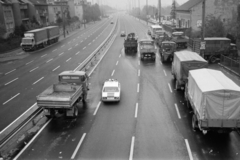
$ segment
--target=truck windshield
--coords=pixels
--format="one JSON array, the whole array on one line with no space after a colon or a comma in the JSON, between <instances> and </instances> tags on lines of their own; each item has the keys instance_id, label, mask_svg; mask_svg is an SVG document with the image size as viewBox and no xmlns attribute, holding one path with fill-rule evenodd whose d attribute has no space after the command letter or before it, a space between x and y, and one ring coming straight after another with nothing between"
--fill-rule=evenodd
<instances>
[{"instance_id":1,"label":"truck windshield","mask_svg":"<svg viewBox=\"0 0 240 160\"><path fill-rule=\"evenodd\" d=\"M103 91L106 92L118 92L118 90L119 92L118 87L105 87Z\"/></svg>"},{"instance_id":2,"label":"truck windshield","mask_svg":"<svg viewBox=\"0 0 240 160\"><path fill-rule=\"evenodd\" d=\"M65 76L60 76L60 82L75 83L84 82L85 80L85 78L83 77L77 76L73 76L63 75Z\"/></svg>"},{"instance_id":3,"label":"truck windshield","mask_svg":"<svg viewBox=\"0 0 240 160\"><path fill-rule=\"evenodd\" d=\"M32 40L34 39L24 38L22 40L23 45L24 44L32 44Z\"/></svg>"},{"instance_id":4,"label":"truck windshield","mask_svg":"<svg viewBox=\"0 0 240 160\"><path fill-rule=\"evenodd\" d=\"M145 49L154 48L154 42L142 42L141 45L141 47Z\"/></svg>"}]
</instances>

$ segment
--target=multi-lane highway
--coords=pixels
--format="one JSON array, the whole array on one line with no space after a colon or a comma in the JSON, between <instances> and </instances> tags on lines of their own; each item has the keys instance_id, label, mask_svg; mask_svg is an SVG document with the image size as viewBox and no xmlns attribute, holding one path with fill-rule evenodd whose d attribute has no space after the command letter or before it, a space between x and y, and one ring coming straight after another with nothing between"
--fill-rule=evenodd
<instances>
[{"instance_id":1,"label":"multi-lane highway","mask_svg":"<svg viewBox=\"0 0 240 160\"><path fill-rule=\"evenodd\" d=\"M200 132L191 130L191 112L184 103L183 92L174 90L171 72L171 64L162 64L158 55L155 62L148 61L142 62L139 57L139 53L135 54L124 54L123 43L124 39L120 35L120 31L124 30L128 33L135 32L139 39L144 38L149 38L147 34L147 25L143 22L136 19L125 14L114 15L114 23L118 18L118 23L116 31L116 37L105 56L91 75L90 80L90 88L86 106L81 108L78 118L72 119L67 119L64 117L59 117L49 120L39 133L24 150L17 155L15 159L132 159L193 160L200 160L204 159L209 160L215 159L220 160L231 159L236 160L240 159L239 153L240 149L240 138L237 132L233 132L228 135L222 135L211 133L204 135ZM22 66L10 73L0 78L1 89L2 115L8 115L14 118L6 118L0 122L1 126L5 126L12 121L16 117L10 115L18 115L35 103L35 96L48 86L56 81L57 74L65 70L73 70L107 37L114 25L111 25L109 20L105 20L98 23L91 28L81 32L64 41L61 42L54 46L39 52L25 59ZM101 103L101 90L104 81L110 78L117 79L121 84L122 90L120 103ZM11 101L7 100L17 94ZM8 84L9 80L15 80L16 80Z\"/></svg>"}]
</instances>

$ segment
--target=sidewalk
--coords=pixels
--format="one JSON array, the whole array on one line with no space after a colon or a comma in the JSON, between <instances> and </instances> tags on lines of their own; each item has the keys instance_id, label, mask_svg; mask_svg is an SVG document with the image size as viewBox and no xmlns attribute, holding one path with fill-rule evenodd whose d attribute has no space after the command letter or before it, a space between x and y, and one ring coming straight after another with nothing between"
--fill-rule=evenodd
<instances>
[{"instance_id":1,"label":"sidewalk","mask_svg":"<svg viewBox=\"0 0 240 160\"><path fill-rule=\"evenodd\" d=\"M28 56L28 55L32 53L30 53L22 51L22 50L23 49L19 48L13 51L2 54L0 54L0 66L1 64L1 63L11 61L22 59ZM59 40L60 41L61 41L75 34L77 32L86 29L82 26L80 29L76 28L73 31L71 28L67 28L68 34L66 32L66 36L64 39L64 35L62 34L60 35ZM86 24L86 27L90 26L91 25L95 23L90 22L90 25L88 24Z\"/></svg>"}]
</instances>

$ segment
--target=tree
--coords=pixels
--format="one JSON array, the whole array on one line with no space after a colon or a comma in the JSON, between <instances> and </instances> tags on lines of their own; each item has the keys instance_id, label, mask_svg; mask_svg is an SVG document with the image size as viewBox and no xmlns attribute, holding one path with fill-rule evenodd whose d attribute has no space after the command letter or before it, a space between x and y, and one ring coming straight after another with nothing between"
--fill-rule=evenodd
<instances>
[{"instance_id":1,"label":"tree","mask_svg":"<svg viewBox=\"0 0 240 160\"><path fill-rule=\"evenodd\" d=\"M176 19L176 2L177 1L173 0L171 11L170 15L171 13L171 18L174 19Z\"/></svg>"},{"instance_id":2,"label":"tree","mask_svg":"<svg viewBox=\"0 0 240 160\"><path fill-rule=\"evenodd\" d=\"M221 17L216 18L216 17L212 15L208 15L206 18L205 27L205 36L208 37L224 37L225 35L225 31L223 23L220 18Z\"/></svg>"}]
</instances>

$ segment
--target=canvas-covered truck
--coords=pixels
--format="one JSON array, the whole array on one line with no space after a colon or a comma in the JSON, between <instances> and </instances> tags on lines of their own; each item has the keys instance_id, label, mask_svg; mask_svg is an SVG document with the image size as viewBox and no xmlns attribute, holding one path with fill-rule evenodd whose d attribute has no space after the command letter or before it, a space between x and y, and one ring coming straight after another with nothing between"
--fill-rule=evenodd
<instances>
[{"instance_id":1,"label":"canvas-covered truck","mask_svg":"<svg viewBox=\"0 0 240 160\"><path fill-rule=\"evenodd\" d=\"M208 62L195 52L190 51L186 50L182 50L184 51L178 51L174 53L174 56L172 64L172 72L173 78L176 82L175 83L175 90L184 89L186 81L187 81L189 71L191 70L203 68L207 68L208 66Z\"/></svg>"},{"instance_id":2,"label":"canvas-covered truck","mask_svg":"<svg viewBox=\"0 0 240 160\"><path fill-rule=\"evenodd\" d=\"M59 37L60 35L60 31L58 26L49 26L44 28L48 29L47 30L48 41L48 45L58 42Z\"/></svg>"},{"instance_id":3,"label":"canvas-covered truck","mask_svg":"<svg viewBox=\"0 0 240 160\"><path fill-rule=\"evenodd\" d=\"M168 61L172 62L173 60L173 55L176 50L176 43L171 41L162 41L162 42L159 48L159 52L161 57L161 62L164 63Z\"/></svg>"},{"instance_id":4,"label":"canvas-covered truck","mask_svg":"<svg viewBox=\"0 0 240 160\"><path fill-rule=\"evenodd\" d=\"M45 90L40 94L37 97L37 104L38 106L43 108L44 112L47 117L53 117L58 113L64 114L69 117L77 117L78 115L78 105L81 101L84 103L86 102L88 87L88 78L87 74L83 71L65 71L61 73L60 73L58 77L58 83L52 85Z\"/></svg>"},{"instance_id":5,"label":"canvas-covered truck","mask_svg":"<svg viewBox=\"0 0 240 160\"><path fill-rule=\"evenodd\" d=\"M179 31L177 32L172 32L171 36L171 40L176 43L177 47L178 50L182 49L186 49L188 47L188 43L189 39L185 36L184 37L184 33Z\"/></svg>"},{"instance_id":6,"label":"canvas-covered truck","mask_svg":"<svg viewBox=\"0 0 240 160\"><path fill-rule=\"evenodd\" d=\"M153 40L147 39L143 39L139 41L139 45L140 59L142 60L147 59L151 59L155 61L156 57L157 49Z\"/></svg>"},{"instance_id":7,"label":"canvas-covered truck","mask_svg":"<svg viewBox=\"0 0 240 160\"><path fill-rule=\"evenodd\" d=\"M129 35L128 33L126 40L125 38L124 43L125 53L129 53L129 52L133 53L137 53L138 44L138 40L135 36L135 33L130 33Z\"/></svg>"},{"instance_id":8,"label":"canvas-covered truck","mask_svg":"<svg viewBox=\"0 0 240 160\"><path fill-rule=\"evenodd\" d=\"M205 68L203 69L193 70L189 72L188 83L186 83L185 96L185 100L187 101L187 105L193 110L192 121L192 126L193 130L198 129L205 134L209 131L212 131L220 133L229 133L240 128L240 87L231 80L220 71Z\"/></svg>"},{"instance_id":9,"label":"canvas-covered truck","mask_svg":"<svg viewBox=\"0 0 240 160\"><path fill-rule=\"evenodd\" d=\"M24 38L23 36L22 41L20 45L24 51L32 51L36 50L40 48L44 48L44 47L53 43L57 42L60 35L59 27L57 26L49 26L47 27L46 27L38 29L28 31L25 33L24 34Z\"/></svg>"}]
</instances>

